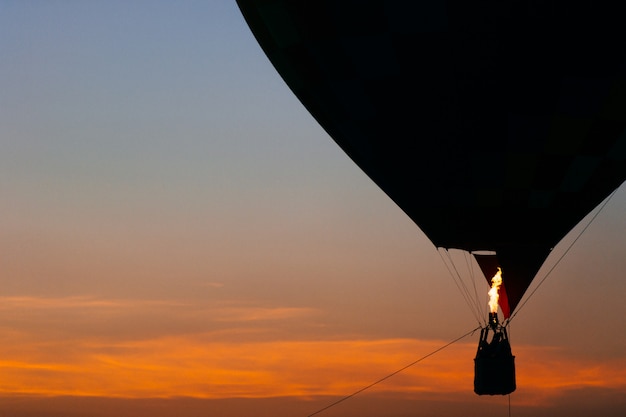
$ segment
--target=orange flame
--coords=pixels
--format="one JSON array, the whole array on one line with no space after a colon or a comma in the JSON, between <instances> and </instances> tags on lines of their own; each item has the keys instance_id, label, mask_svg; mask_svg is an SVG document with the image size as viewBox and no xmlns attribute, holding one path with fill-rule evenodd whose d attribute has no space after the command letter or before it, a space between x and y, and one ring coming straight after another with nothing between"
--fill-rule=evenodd
<instances>
[{"instance_id":1,"label":"orange flame","mask_svg":"<svg viewBox=\"0 0 626 417\"><path fill-rule=\"evenodd\" d=\"M490 307L490 313L497 313L498 309L499 291L500 286L502 285L502 281L501 270L499 267L496 274L491 280L491 284L492 282L491 288L488 293L490 298L488 303Z\"/></svg>"}]
</instances>

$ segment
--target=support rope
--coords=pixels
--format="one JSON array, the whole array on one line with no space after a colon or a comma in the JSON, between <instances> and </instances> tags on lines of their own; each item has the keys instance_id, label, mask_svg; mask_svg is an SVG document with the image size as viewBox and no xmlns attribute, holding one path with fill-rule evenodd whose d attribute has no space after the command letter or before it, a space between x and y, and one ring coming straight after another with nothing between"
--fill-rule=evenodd
<instances>
[{"instance_id":1,"label":"support rope","mask_svg":"<svg viewBox=\"0 0 626 417\"><path fill-rule=\"evenodd\" d=\"M456 267L448 250L444 248L437 248L437 251L441 258L449 273L464 299L470 310L479 324L481 324L481 318L480 309L477 305L477 301L472 302L472 297L460 273ZM447 259L442 255L442 249L446 253Z\"/></svg>"},{"instance_id":2,"label":"support rope","mask_svg":"<svg viewBox=\"0 0 626 417\"><path fill-rule=\"evenodd\" d=\"M508 416L511 417L511 394L508 394Z\"/></svg>"},{"instance_id":3,"label":"support rope","mask_svg":"<svg viewBox=\"0 0 626 417\"><path fill-rule=\"evenodd\" d=\"M585 226L567 248L564 252L558 259L554 265L552 266L538 284L529 294L521 304L517 307L515 313L508 319L508 323L510 323L536 292L539 288L556 268L557 266L567 254L574 245L585 232L602 211L611 199L615 194L617 189L612 192Z\"/></svg>"},{"instance_id":4,"label":"support rope","mask_svg":"<svg viewBox=\"0 0 626 417\"><path fill-rule=\"evenodd\" d=\"M451 341L428 354L394 372L362 388L349 395L342 398L307 416L307 417L311 417L318 414L347 400L363 392L384 381L409 368L455 343L481 329L481 326L476 328Z\"/></svg>"},{"instance_id":5,"label":"support rope","mask_svg":"<svg viewBox=\"0 0 626 417\"><path fill-rule=\"evenodd\" d=\"M474 292L474 300L478 313L481 318L486 316L485 305L486 307L487 303L482 303L482 300L479 296L477 287L476 283L477 279L477 275L474 271L471 252L464 252L466 264L469 271Z\"/></svg>"}]
</instances>

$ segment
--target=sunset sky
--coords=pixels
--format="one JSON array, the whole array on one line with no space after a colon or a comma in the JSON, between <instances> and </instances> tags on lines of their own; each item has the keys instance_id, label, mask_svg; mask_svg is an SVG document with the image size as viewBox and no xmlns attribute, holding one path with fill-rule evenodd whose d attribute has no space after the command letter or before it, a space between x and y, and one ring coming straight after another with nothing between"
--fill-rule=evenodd
<instances>
[{"instance_id":1,"label":"sunset sky","mask_svg":"<svg viewBox=\"0 0 626 417\"><path fill-rule=\"evenodd\" d=\"M417 360L478 326L434 246L410 219L348 159L289 91L258 46L233 0L163 1L0 0L0 414L4 417L128 416L305 417ZM511 323L510 333L517 366L517 390L510 397L513 416L624 416L626 412L626 191L622 186ZM473 361L479 336L475 333L359 395L317 415L330 417L503 416L508 414L509 397L479 397L473 393ZM556 248L535 280L538 284L575 239L585 221Z\"/></svg>"}]
</instances>

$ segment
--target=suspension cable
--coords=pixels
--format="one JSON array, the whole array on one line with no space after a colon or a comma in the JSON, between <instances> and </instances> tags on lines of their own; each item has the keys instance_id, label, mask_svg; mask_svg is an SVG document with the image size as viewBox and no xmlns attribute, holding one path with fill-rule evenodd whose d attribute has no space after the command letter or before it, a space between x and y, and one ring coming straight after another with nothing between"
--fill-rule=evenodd
<instances>
[{"instance_id":1,"label":"suspension cable","mask_svg":"<svg viewBox=\"0 0 626 417\"><path fill-rule=\"evenodd\" d=\"M471 252L465 252L464 250L465 259L467 267L470 273L470 276L474 292L474 301L478 313L481 318L485 317L486 315L485 307L488 303L482 303L481 297L479 297L478 290L476 285L477 275L474 271L474 264L472 260Z\"/></svg>"},{"instance_id":2,"label":"suspension cable","mask_svg":"<svg viewBox=\"0 0 626 417\"><path fill-rule=\"evenodd\" d=\"M444 248L437 248L437 252L438 252L443 262L447 269L455 284L459 290L470 310L479 324L483 323L481 319L480 309L477 309L476 302L472 302L472 297L461 275L452 259L450 254L448 250ZM442 253L442 249L444 250L447 258L447 262Z\"/></svg>"},{"instance_id":3,"label":"suspension cable","mask_svg":"<svg viewBox=\"0 0 626 417\"><path fill-rule=\"evenodd\" d=\"M451 258L450 254L446 249L441 248L437 248L438 253L440 256L450 275L458 289L472 313L480 324L480 320L473 308L469 295L466 290L464 290L463 282L459 272ZM447 259L442 255L441 249L444 249Z\"/></svg>"},{"instance_id":4,"label":"suspension cable","mask_svg":"<svg viewBox=\"0 0 626 417\"><path fill-rule=\"evenodd\" d=\"M380 383L411 367L446 348L455 343L481 329L481 326L479 326L440 347L424 356L405 366L378 380L330 404L307 416L307 417L311 417L318 414L347 400L371 388Z\"/></svg>"},{"instance_id":5,"label":"suspension cable","mask_svg":"<svg viewBox=\"0 0 626 417\"><path fill-rule=\"evenodd\" d=\"M514 313L508 320L509 323L519 312L526 304L550 275L552 273L574 245L585 232L606 206L611 199L617 191L616 188L609 196L599 208L589 221L583 228L562 254L557 260L555 264L549 269L545 275L533 290L529 294L525 299L516 309Z\"/></svg>"}]
</instances>

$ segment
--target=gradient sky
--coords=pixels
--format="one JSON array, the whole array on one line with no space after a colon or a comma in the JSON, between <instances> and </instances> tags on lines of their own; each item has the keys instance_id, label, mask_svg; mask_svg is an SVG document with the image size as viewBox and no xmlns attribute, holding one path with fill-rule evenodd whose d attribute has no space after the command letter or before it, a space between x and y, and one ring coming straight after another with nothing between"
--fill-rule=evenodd
<instances>
[{"instance_id":1,"label":"gradient sky","mask_svg":"<svg viewBox=\"0 0 626 417\"><path fill-rule=\"evenodd\" d=\"M406 215L351 162L295 99L258 47L233 0L179 1L46 1L0 0L0 413L4 416L306 416L410 363L478 326L434 247ZM509 398L515 416L624 416L626 410L626 191L623 186L514 319L510 331L518 371L518 390ZM318 415L375 417L426 416L503 416L508 412L508 397L479 397L471 392L477 333L367 391ZM580 226L557 247L536 279L541 280L575 238Z\"/></svg>"}]
</instances>

